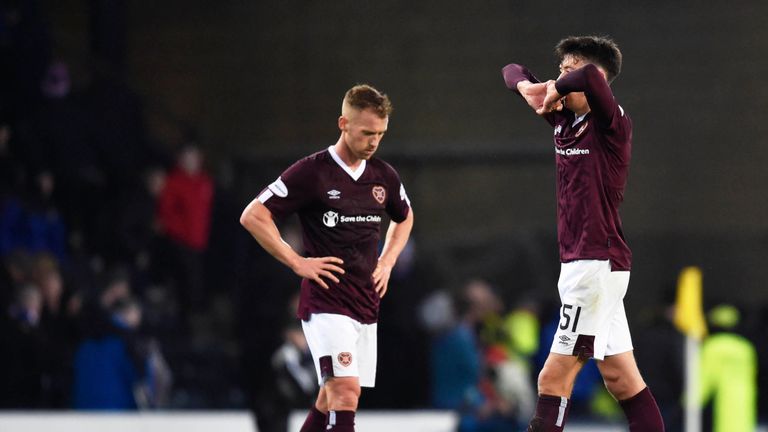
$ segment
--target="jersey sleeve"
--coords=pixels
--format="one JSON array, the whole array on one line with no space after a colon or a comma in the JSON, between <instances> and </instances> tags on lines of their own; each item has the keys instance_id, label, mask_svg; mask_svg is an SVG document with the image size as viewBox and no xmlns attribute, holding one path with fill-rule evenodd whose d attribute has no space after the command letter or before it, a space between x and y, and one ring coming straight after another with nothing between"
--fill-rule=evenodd
<instances>
[{"instance_id":1,"label":"jersey sleeve","mask_svg":"<svg viewBox=\"0 0 768 432\"><path fill-rule=\"evenodd\" d=\"M597 67L593 64L588 64L567 74L556 81L557 92L563 95L574 92L584 92L594 119L601 128L606 129L616 128L621 126L621 122L616 120L624 116L624 111L617 103L611 90L607 82Z\"/></svg>"},{"instance_id":2,"label":"jersey sleeve","mask_svg":"<svg viewBox=\"0 0 768 432\"><path fill-rule=\"evenodd\" d=\"M272 213L275 218L282 219L299 210L310 202L314 185L316 183L313 179L311 164L306 158L297 162L283 172L274 182L269 185L259 194L257 199Z\"/></svg>"},{"instance_id":3,"label":"jersey sleeve","mask_svg":"<svg viewBox=\"0 0 768 432\"><path fill-rule=\"evenodd\" d=\"M502 70L502 74L507 88L519 94L517 87L518 82L527 80L533 83L540 83L541 81L536 78L526 67L521 65L512 63L505 66Z\"/></svg>"},{"instance_id":4,"label":"jersey sleeve","mask_svg":"<svg viewBox=\"0 0 768 432\"><path fill-rule=\"evenodd\" d=\"M386 211L389 216L394 222L399 223L406 219L410 210L411 206L410 200L402 183L396 171L391 166L387 165L387 189L392 192L388 194L386 205Z\"/></svg>"}]
</instances>

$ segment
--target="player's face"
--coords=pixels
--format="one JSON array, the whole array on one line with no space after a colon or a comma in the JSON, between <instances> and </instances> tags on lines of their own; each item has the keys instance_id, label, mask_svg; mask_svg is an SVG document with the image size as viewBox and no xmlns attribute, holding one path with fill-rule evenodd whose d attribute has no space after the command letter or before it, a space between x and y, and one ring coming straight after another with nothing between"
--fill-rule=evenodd
<instances>
[{"instance_id":1,"label":"player's face","mask_svg":"<svg viewBox=\"0 0 768 432\"><path fill-rule=\"evenodd\" d=\"M565 108L577 113L580 113L588 110L588 106L585 94L582 92L574 92L565 96L564 103ZM590 63L581 57L566 54L560 64L560 74L558 79L572 71L580 68Z\"/></svg>"},{"instance_id":2,"label":"player's face","mask_svg":"<svg viewBox=\"0 0 768 432\"><path fill-rule=\"evenodd\" d=\"M382 139L387 130L388 122L388 117L380 118L374 111L367 109L361 110L351 109L339 119L339 126L342 131L343 138L348 150L354 158L361 160L369 160L377 150Z\"/></svg>"}]
</instances>

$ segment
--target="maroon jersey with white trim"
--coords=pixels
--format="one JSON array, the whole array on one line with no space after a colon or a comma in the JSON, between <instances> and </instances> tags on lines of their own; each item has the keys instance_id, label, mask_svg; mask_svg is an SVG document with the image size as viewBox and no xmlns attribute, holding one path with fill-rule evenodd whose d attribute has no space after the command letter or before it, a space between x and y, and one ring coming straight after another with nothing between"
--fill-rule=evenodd
<instances>
[{"instance_id":1,"label":"maroon jersey with white trim","mask_svg":"<svg viewBox=\"0 0 768 432\"><path fill-rule=\"evenodd\" d=\"M363 162L356 171L351 171L330 148L308 156L295 163L257 197L270 211L277 220L296 212L302 225L305 256L310 257L334 256L343 259L345 274L336 276L341 280L338 284L328 280L329 291L306 279L302 280L301 293L297 314L300 319L307 320L311 313L335 313L345 315L366 324L377 322L380 297L374 290L372 275L378 260L382 217L385 213L395 222L403 222L410 211L410 203L396 171L387 163L375 157Z\"/></svg>"},{"instance_id":2,"label":"maroon jersey with white trim","mask_svg":"<svg viewBox=\"0 0 768 432\"><path fill-rule=\"evenodd\" d=\"M557 168L557 191L558 235L561 262L566 262L583 259L609 259L613 270L630 270L632 255L624 236L619 213L628 176L631 154L632 122L615 100L610 88L596 66L589 64L565 75L555 83L559 93L585 92L591 111L579 119L568 109L543 116L554 128L555 155ZM507 87L516 91L517 83L523 80L539 82L524 66L510 64L502 70Z\"/></svg>"}]
</instances>

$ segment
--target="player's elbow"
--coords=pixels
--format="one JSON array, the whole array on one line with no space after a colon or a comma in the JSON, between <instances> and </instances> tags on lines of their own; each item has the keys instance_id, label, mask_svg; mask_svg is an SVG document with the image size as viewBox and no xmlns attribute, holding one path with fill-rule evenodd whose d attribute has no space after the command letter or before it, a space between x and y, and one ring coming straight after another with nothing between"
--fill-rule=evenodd
<instances>
[{"instance_id":1,"label":"player's elbow","mask_svg":"<svg viewBox=\"0 0 768 432\"><path fill-rule=\"evenodd\" d=\"M251 231L253 227L257 224L258 218L254 209L253 205L249 205L242 213L239 220L241 225L248 230Z\"/></svg>"},{"instance_id":2,"label":"player's elbow","mask_svg":"<svg viewBox=\"0 0 768 432\"><path fill-rule=\"evenodd\" d=\"M248 227L248 221L249 217L247 209L245 210L244 210L240 217L239 221L242 226L246 228Z\"/></svg>"},{"instance_id":3,"label":"player's elbow","mask_svg":"<svg viewBox=\"0 0 768 432\"><path fill-rule=\"evenodd\" d=\"M413 209L409 208L406 216L401 222L397 223L398 226L409 227L409 228L413 226L414 216Z\"/></svg>"},{"instance_id":4,"label":"player's elbow","mask_svg":"<svg viewBox=\"0 0 768 432\"><path fill-rule=\"evenodd\" d=\"M514 64L507 64L502 70L502 74L505 84L508 89L516 89L517 82L516 77L518 76L514 73L519 67Z\"/></svg>"},{"instance_id":5,"label":"player's elbow","mask_svg":"<svg viewBox=\"0 0 768 432\"><path fill-rule=\"evenodd\" d=\"M594 86L598 85L602 82L608 81L607 76L594 64L589 63L583 67L585 79L589 86Z\"/></svg>"}]
</instances>

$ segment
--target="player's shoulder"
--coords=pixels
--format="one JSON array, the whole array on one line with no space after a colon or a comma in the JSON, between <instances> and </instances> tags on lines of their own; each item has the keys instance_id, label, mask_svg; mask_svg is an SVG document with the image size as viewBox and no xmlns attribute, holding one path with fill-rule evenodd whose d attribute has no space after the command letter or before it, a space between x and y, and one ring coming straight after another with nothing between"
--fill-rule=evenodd
<instances>
[{"instance_id":1,"label":"player's shoulder","mask_svg":"<svg viewBox=\"0 0 768 432\"><path fill-rule=\"evenodd\" d=\"M326 163L332 159L332 158L327 148L322 150L318 151L308 155L298 161L304 164L321 164Z\"/></svg>"},{"instance_id":2,"label":"player's shoulder","mask_svg":"<svg viewBox=\"0 0 768 432\"><path fill-rule=\"evenodd\" d=\"M390 176L399 177L399 176L396 170L392 165L385 161L376 157L372 157L368 162L368 166L377 173L388 177Z\"/></svg>"},{"instance_id":3,"label":"player's shoulder","mask_svg":"<svg viewBox=\"0 0 768 432\"><path fill-rule=\"evenodd\" d=\"M632 125L632 121L628 112L624 108L623 106L617 103L617 107L616 109L615 116L620 124L621 124L626 128L631 129Z\"/></svg>"},{"instance_id":4,"label":"player's shoulder","mask_svg":"<svg viewBox=\"0 0 768 432\"><path fill-rule=\"evenodd\" d=\"M286 171L294 172L292 171L312 170L316 169L320 166L327 163L330 158L330 156L327 150L323 150L307 155L301 158L292 164Z\"/></svg>"}]
</instances>

